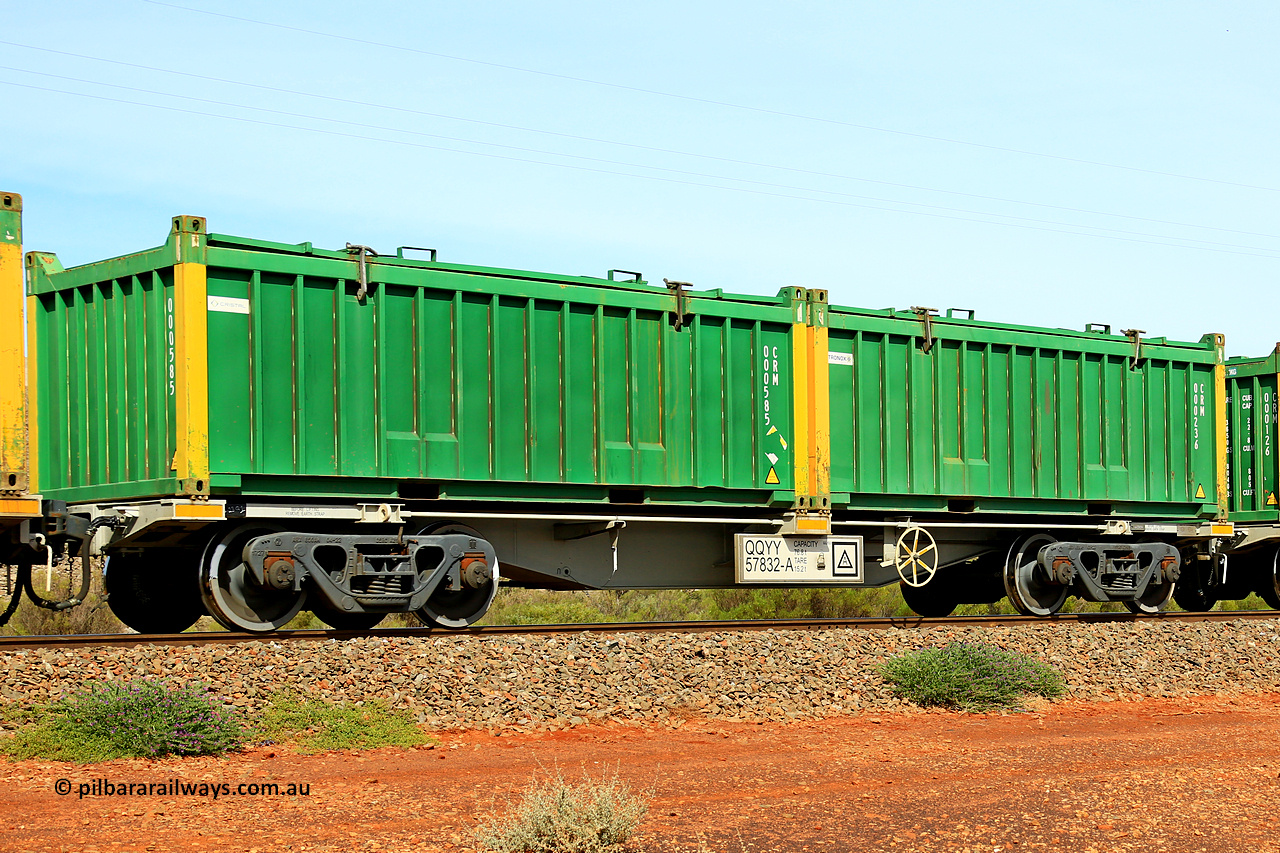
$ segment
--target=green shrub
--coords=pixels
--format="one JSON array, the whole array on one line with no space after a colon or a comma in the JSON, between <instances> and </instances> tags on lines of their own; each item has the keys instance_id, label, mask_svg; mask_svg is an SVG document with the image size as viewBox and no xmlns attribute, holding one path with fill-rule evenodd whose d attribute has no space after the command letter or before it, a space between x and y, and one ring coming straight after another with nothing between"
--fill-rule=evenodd
<instances>
[{"instance_id":1,"label":"green shrub","mask_svg":"<svg viewBox=\"0 0 1280 853\"><path fill-rule=\"evenodd\" d=\"M620 853L647 812L649 798L634 793L617 778L594 780L585 774L581 784L567 784L558 772L556 777L536 783L526 794L512 816L486 824L479 829L478 838L482 848L500 853Z\"/></svg>"},{"instance_id":2,"label":"green shrub","mask_svg":"<svg viewBox=\"0 0 1280 853\"><path fill-rule=\"evenodd\" d=\"M322 700L290 694L280 694L273 698L263 715L259 733L263 738L278 741L294 741L306 751L320 751L340 749L370 749L386 746L414 746L433 742L407 713L391 709L381 702L370 702L360 706L333 705Z\"/></svg>"},{"instance_id":3,"label":"green shrub","mask_svg":"<svg viewBox=\"0 0 1280 853\"><path fill-rule=\"evenodd\" d=\"M1046 664L1022 654L984 645L959 642L940 648L909 653L890 660L881 667L881 673L898 695L921 706L939 706L974 712L1021 708L1024 697L1032 694L1053 699L1066 691L1062 676Z\"/></svg>"},{"instance_id":4,"label":"green shrub","mask_svg":"<svg viewBox=\"0 0 1280 853\"><path fill-rule=\"evenodd\" d=\"M236 715L205 689L196 685L179 686L157 681L139 680L123 684L97 684L90 690L54 704L34 715L36 720L0 744L0 750L14 758L38 758L87 762L123 757L154 757L166 755L199 755L220 754L240 747L244 734Z\"/></svg>"}]
</instances>

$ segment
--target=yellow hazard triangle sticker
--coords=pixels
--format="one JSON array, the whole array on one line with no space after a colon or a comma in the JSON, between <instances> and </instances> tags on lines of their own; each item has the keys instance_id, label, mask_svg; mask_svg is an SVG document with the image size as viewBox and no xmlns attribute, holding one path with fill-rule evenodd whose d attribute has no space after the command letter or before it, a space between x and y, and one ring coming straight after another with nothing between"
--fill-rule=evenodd
<instances>
[{"instance_id":1,"label":"yellow hazard triangle sticker","mask_svg":"<svg viewBox=\"0 0 1280 853\"><path fill-rule=\"evenodd\" d=\"M1275 493L1271 491L1268 495L1266 502L1266 506L1277 506L1277 499Z\"/></svg>"},{"instance_id":2,"label":"yellow hazard triangle sticker","mask_svg":"<svg viewBox=\"0 0 1280 853\"><path fill-rule=\"evenodd\" d=\"M1199 485L1196 492L1195 497L1197 499L1205 499L1206 495L1202 485Z\"/></svg>"},{"instance_id":3,"label":"yellow hazard triangle sticker","mask_svg":"<svg viewBox=\"0 0 1280 853\"><path fill-rule=\"evenodd\" d=\"M775 468L771 466L765 481L766 484L779 484L780 481Z\"/></svg>"}]
</instances>

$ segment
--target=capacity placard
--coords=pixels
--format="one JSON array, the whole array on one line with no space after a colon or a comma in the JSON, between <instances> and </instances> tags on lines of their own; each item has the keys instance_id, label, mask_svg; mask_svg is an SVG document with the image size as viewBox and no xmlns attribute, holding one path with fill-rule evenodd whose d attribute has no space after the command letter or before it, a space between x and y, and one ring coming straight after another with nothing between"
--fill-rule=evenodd
<instances>
[{"instance_id":1,"label":"capacity placard","mask_svg":"<svg viewBox=\"0 0 1280 853\"><path fill-rule=\"evenodd\" d=\"M837 543L827 536L810 536L735 534L735 562L737 582L742 584L763 583L800 583L853 584L862 583L861 537L842 537ZM836 564L836 556L840 561L840 568Z\"/></svg>"}]
</instances>

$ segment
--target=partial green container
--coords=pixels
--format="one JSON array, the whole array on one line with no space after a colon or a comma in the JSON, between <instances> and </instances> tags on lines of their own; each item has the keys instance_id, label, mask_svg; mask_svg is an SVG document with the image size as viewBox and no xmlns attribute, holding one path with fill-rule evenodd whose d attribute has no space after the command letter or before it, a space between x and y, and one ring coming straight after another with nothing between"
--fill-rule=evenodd
<instances>
[{"instance_id":1,"label":"partial green container","mask_svg":"<svg viewBox=\"0 0 1280 853\"><path fill-rule=\"evenodd\" d=\"M1215 369L1221 360L1222 337L1209 334L1196 344L1137 338L1110 334L1106 326L1077 331L987 323L954 311L925 320L922 312L830 308L831 497L835 507L872 507L910 511L985 511L1212 518L1217 512Z\"/></svg>"},{"instance_id":2,"label":"partial green container","mask_svg":"<svg viewBox=\"0 0 1280 853\"><path fill-rule=\"evenodd\" d=\"M1280 371L1280 346L1266 358L1235 358L1227 361L1226 370L1229 422L1230 520L1242 522L1280 522L1279 496L1280 474L1277 464L1280 436L1277 432L1280 410L1277 395L1277 375Z\"/></svg>"},{"instance_id":3,"label":"partial green container","mask_svg":"<svg viewBox=\"0 0 1280 853\"><path fill-rule=\"evenodd\" d=\"M212 496L511 499L790 506L794 499L794 462L779 442L792 429L792 325L804 321L804 290L787 288L775 298L677 291L626 276L591 278L441 263L396 255L375 257L205 233L196 218L181 218L164 247L63 271L51 255L33 255L30 288L37 298L41 488L48 497L77 501L138 498L179 492L175 456L183 446L172 387L174 266L181 259L207 269L208 455Z\"/></svg>"}]
</instances>

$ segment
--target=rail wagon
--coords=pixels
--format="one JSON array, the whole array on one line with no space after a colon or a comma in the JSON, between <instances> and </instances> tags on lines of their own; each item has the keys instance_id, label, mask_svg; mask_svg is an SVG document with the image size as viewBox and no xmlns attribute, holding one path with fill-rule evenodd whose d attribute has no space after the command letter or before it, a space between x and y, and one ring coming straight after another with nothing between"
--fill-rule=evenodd
<instances>
[{"instance_id":1,"label":"rail wagon","mask_svg":"<svg viewBox=\"0 0 1280 853\"><path fill-rule=\"evenodd\" d=\"M9 516L9 559L27 565L59 549L104 555L109 605L127 625L144 632L182 630L207 612L228 628L271 632L306 608L334 627L370 627L392 612L413 612L427 624L456 629L481 619L502 583L556 589L714 588L741 585L901 586L909 605L926 616L948 612L959 602L1009 599L1023 612L1050 616L1071 593L1148 612L1163 607L1186 565L1216 560L1230 542L1223 337L1181 343L1095 326L1080 332L978 321L971 312L833 307L825 290L788 282L772 297L736 294L614 269L597 278L448 263L431 250L402 247L385 254L355 243L335 250L210 233L203 216L179 216L157 248L67 269L45 251L25 255L27 351L4 349L6 374L27 378L0 388L13 498L42 506L39 518ZM21 335L22 281L6 263L5 330Z\"/></svg>"},{"instance_id":2,"label":"rail wagon","mask_svg":"<svg viewBox=\"0 0 1280 853\"><path fill-rule=\"evenodd\" d=\"M1179 605L1188 610L1208 610L1221 600L1240 600L1257 591L1270 607L1280 609L1280 580L1277 569L1280 558L1280 507L1276 506L1280 483L1277 455L1280 450L1280 403L1277 399L1280 347L1263 358L1232 358L1225 364L1228 425L1226 445L1229 461L1227 517L1235 524L1236 535L1212 559L1195 562L1174 595Z\"/></svg>"},{"instance_id":3,"label":"rail wagon","mask_svg":"<svg viewBox=\"0 0 1280 853\"><path fill-rule=\"evenodd\" d=\"M958 603L995 601L1006 595L1023 614L1049 615L1060 609L1070 593L1095 601L1119 601L1136 612L1157 610L1167 602L1184 563L1208 553L1233 528L1220 522L1226 499L1224 337L1208 334L1195 343L1144 337L1140 329L1113 334L1109 326L1091 323L1083 332L978 321L973 312L914 307L904 311L831 307L826 314L828 408L830 413L830 483L836 529L865 529L870 547L883 551L882 565L898 570L907 562L918 574L902 576L904 596L917 613L948 614ZM928 553L929 564L911 563L910 552Z\"/></svg>"}]
</instances>

